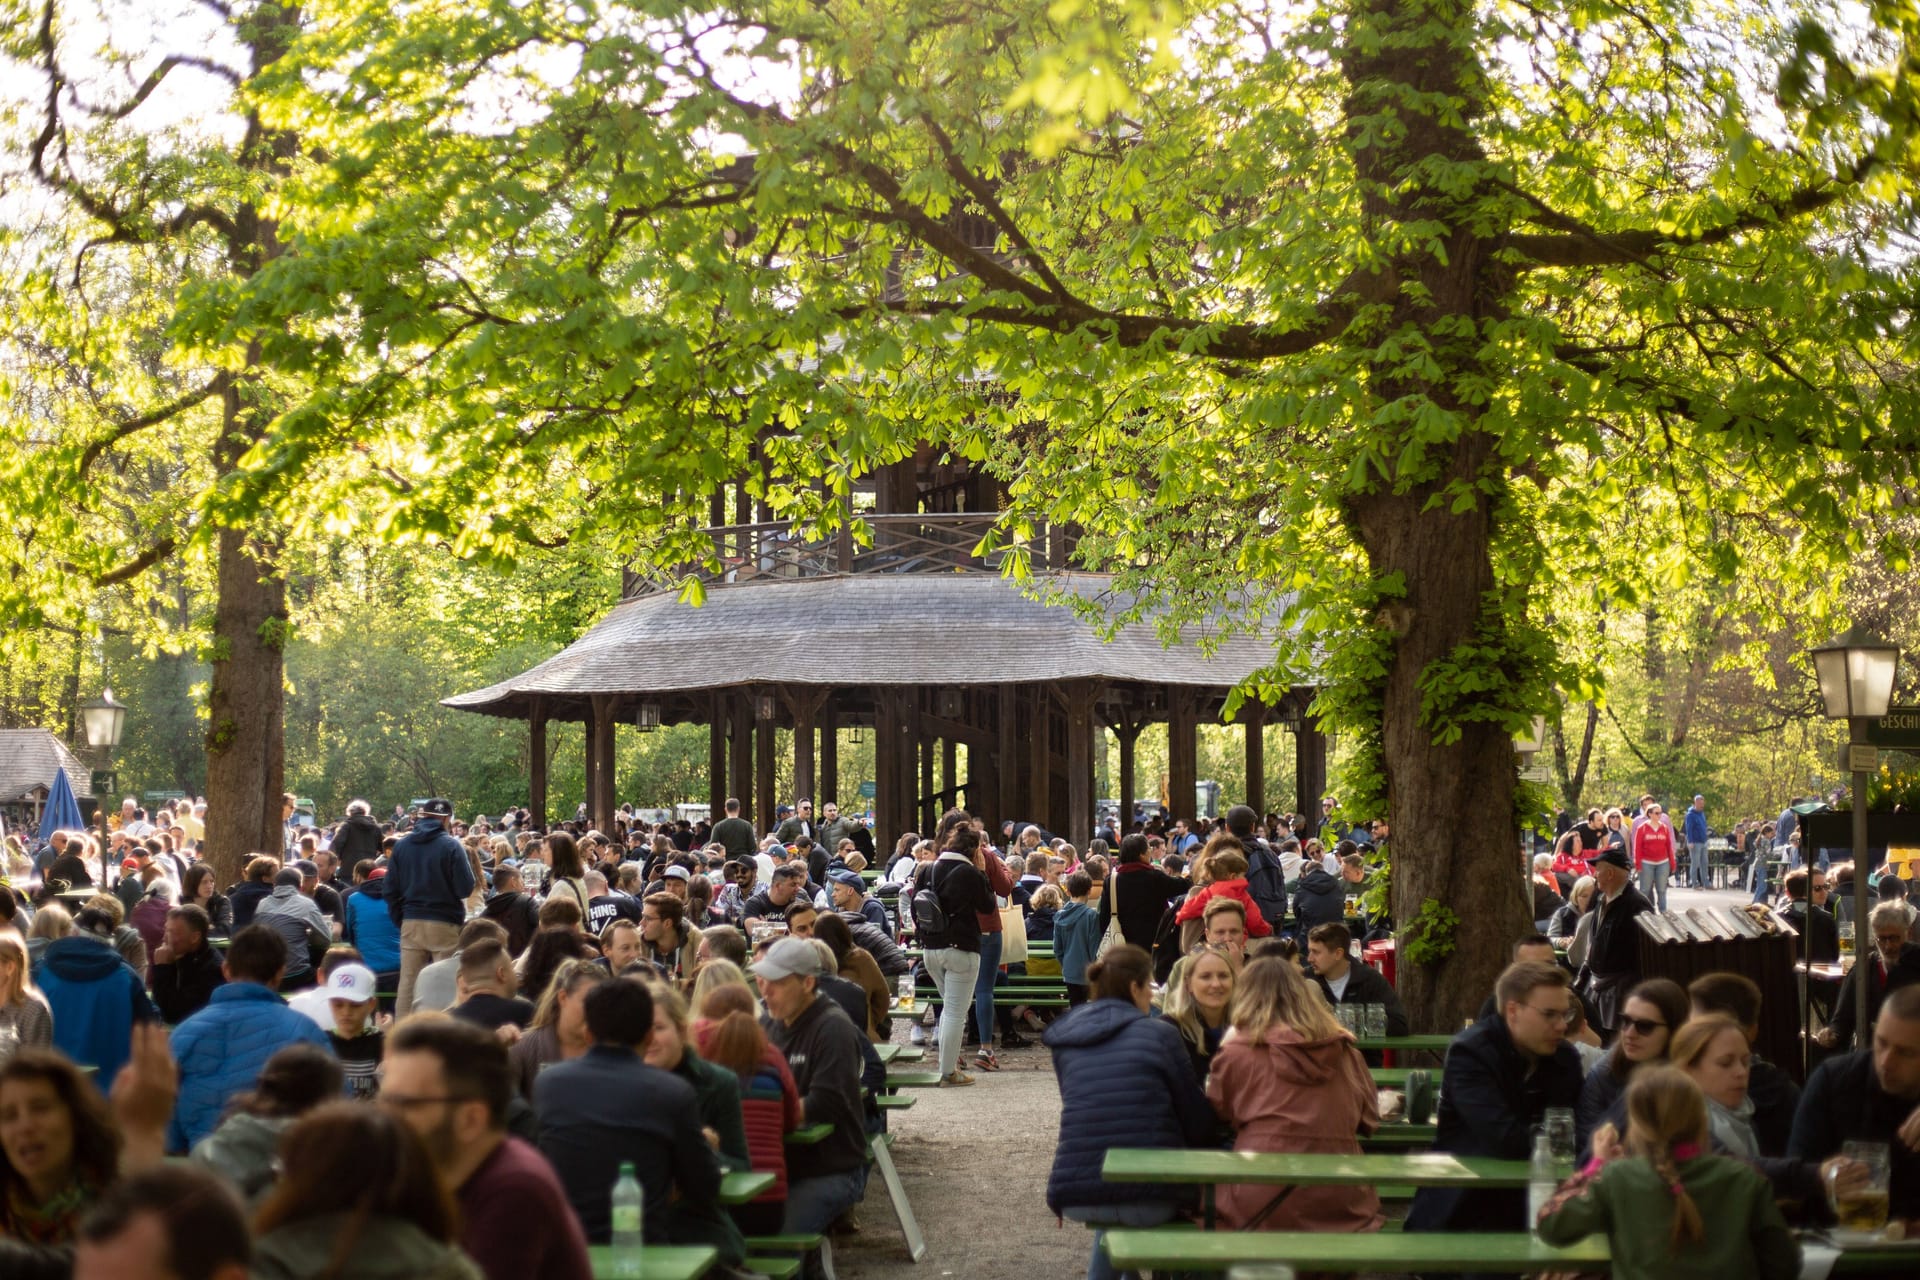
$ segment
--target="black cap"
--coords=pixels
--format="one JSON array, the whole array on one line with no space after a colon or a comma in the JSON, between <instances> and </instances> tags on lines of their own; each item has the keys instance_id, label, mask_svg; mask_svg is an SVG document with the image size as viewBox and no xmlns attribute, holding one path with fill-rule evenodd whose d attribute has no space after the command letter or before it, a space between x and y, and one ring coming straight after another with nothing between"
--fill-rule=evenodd
<instances>
[{"instance_id":1,"label":"black cap","mask_svg":"<svg viewBox=\"0 0 1920 1280\"><path fill-rule=\"evenodd\" d=\"M420 807L420 812L426 816L446 818L453 816L453 807L450 801L442 798L427 799Z\"/></svg>"},{"instance_id":2,"label":"black cap","mask_svg":"<svg viewBox=\"0 0 1920 1280\"><path fill-rule=\"evenodd\" d=\"M1631 863L1623 847L1616 845L1612 845L1598 851L1588 859L1590 865L1604 863L1626 870L1631 870Z\"/></svg>"}]
</instances>

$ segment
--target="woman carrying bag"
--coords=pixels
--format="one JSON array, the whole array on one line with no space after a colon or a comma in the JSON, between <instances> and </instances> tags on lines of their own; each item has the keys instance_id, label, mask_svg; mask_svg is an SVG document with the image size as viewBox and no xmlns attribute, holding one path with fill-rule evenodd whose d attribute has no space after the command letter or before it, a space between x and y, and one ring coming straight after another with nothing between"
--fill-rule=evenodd
<instances>
[{"instance_id":1,"label":"woman carrying bag","mask_svg":"<svg viewBox=\"0 0 1920 1280\"><path fill-rule=\"evenodd\" d=\"M1147 838L1136 832L1127 836L1120 843L1117 865L1109 878L1109 887L1098 903L1102 953L1111 947L1110 926L1117 918L1121 941L1150 951L1161 918L1169 901L1187 892L1187 883L1150 864Z\"/></svg>"}]
</instances>

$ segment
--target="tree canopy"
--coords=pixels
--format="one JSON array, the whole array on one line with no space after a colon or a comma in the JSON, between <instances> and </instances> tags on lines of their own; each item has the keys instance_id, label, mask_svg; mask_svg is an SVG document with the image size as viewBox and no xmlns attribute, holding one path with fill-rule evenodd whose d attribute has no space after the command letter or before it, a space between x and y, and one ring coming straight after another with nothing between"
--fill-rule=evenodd
<instances>
[{"instance_id":1,"label":"tree canopy","mask_svg":"<svg viewBox=\"0 0 1920 1280\"><path fill-rule=\"evenodd\" d=\"M705 495L740 475L780 513L826 525L852 477L924 440L987 464L1008 487L1007 541L1044 520L1082 527L1081 554L1181 620L1285 610L1274 678L1316 671L1322 715L1362 742L1361 797L1395 814L1395 914L1435 942L1408 993L1440 1026L1474 1003L1528 913L1515 865L1513 730L1530 714L1594 692L1608 614L1654 606L1690 628L1719 610L1746 627L1823 624L1841 566L1869 547L1906 561L1885 520L1914 477L1910 303L1920 18L1906 4L1396 0L1261 4L1252 0L757 0L751 3L315 0L289 50L246 82L261 124L301 139L266 198L285 252L185 288L167 335L182 358L230 369L243 353L296 389L201 508L211 518L437 540L487 560L591 530L663 567L700 557ZM1443 903L1487 924L1455 940L1439 922Z\"/></svg>"}]
</instances>

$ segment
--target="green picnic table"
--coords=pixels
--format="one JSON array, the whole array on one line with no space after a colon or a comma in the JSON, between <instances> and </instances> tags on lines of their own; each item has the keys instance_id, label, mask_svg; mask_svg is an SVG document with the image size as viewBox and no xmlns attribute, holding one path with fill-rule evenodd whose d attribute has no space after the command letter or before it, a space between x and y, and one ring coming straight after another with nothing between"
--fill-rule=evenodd
<instances>
[{"instance_id":1,"label":"green picnic table","mask_svg":"<svg viewBox=\"0 0 1920 1280\"><path fill-rule=\"evenodd\" d=\"M720 1189L717 1197L720 1203L728 1205L745 1205L772 1188L777 1180L773 1172L749 1171L723 1173Z\"/></svg>"},{"instance_id":2,"label":"green picnic table","mask_svg":"<svg viewBox=\"0 0 1920 1280\"><path fill-rule=\"evenodd\" d=\"M1350 1273L1368 1272L1429 1273L1440 1272L1515 1273L1606 1270L1611 1259L1605 1235L1595 1235L1565 1248L1543 1244L1527 1233L1330 1233L1262 1231L1200 1234L1174 1229L1112 1229L1105 1234L1105 1248L1114 1267L1123 1270L1223 1271L1240 1263L1282 1263L1304 1271Z\"/></svg>"},{"instance_id":3,"label":"green picnic table","mask_svg":"<svg viewBox=\"0 0 1920 1280\"><path fill-rule=\"evenodd\" d=\"M912 1071L889 1072L885 1079L885 1089L932 1087L937 1087L941 1081L941 1075L937 1070L931 1071Z\"/></svg>"},{"instance_id":4,"label":"green picnic table","mask_svg":"<svg viewBox=\"0 0 1920 1280\"><path fill-rule=\"evenodd\" d=\"M823 1122L812 1125L798 1128L786 1134L784 1140L787 1145L814 1145L824 1140L833 1133L832 1123Z\"/></svg>"},{"instance_id":5,"label":"green picnic table","mask_svg":"<svg viewBox=\"0 0 1920 1280\"><path fill-rule=\"evenodd\" d=\"M1369 1153L1357 1155L1318 1153L1274 1153L1197 1150L1112 1148L1101 1166L1103 1179L1116 1182L1197 1184L1202 1188L1203 1226L1212 1228L1216 1185L1269 1185L1283 1188L1268 1211L1293 1187L1305 1185L1359 1185L1525 1187L1529 1176L1529 1162L1424 1152Z\"/></svg>"},{"instance_id":6,"label":"green picnic table","mask_svg":"<svg viewBox=\"0 0 1920 1280\"><path fill-rule=\"evenodd\" d=\"M1362 1146L1387 1147L1395 1148L1430 1145L1437 1139L1437 1124L1386 1123L1381 1125L1375 1132L1360 1139Z\"/></svg>"},{"instance_id":7,"label":"green picnic table","mask_svg":"<svg viewBox=\"0 0 1920 1280\"><path fill-rule=\"evenodd\" d=\"M1446 1034L1420 1034L1414 1035L1375 1037L1360 1037L1353 1043L1362 1050L1384 1050L1444 1052L1451 1044L1453 1036Z\"/></svg>"},{"instance_id":8,"label":"green picnic table","mask_svg":"<svg viewBox=\"0 0 1920 1280\"><path fill-rule=\"evenodd\" d=\"M649 1246L642 1247L639 1275L646 1280L697 1280L717 1261L718 1251L714 1246ZM616 1267L611 1246L597 1245L588 1247L594 1280L621 1280L623 1273Z\"/></svg>"},{"instance_id":9,"label":"green picnic table","mask_svg":"<svg viewBox=\"0 0 1920 1280\"><path fill-rule=\"evenodd\" d=\"M883 1065L888 1064L895 1060L906 1046L893 1043L875 1045L876 1055Z\"/></svg>"}]
</instances>

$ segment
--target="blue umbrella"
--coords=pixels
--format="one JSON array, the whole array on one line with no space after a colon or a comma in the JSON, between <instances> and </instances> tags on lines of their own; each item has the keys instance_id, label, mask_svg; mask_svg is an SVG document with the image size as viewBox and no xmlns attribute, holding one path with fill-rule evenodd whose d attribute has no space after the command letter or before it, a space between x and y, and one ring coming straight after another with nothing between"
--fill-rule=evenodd
<instances>
[{"instance_id":1,"label":"blue umbrella","mask_svg":"<svg viewBox=\"0 0 1920 1280\"><path fill-rule=\"evenodd\" d=\"M44 841L54 830L79 830L85 827L70 779L65 770L57 770L51 785L48 799L40 823L40 838Z\"/></svg>"}]
</instances>

